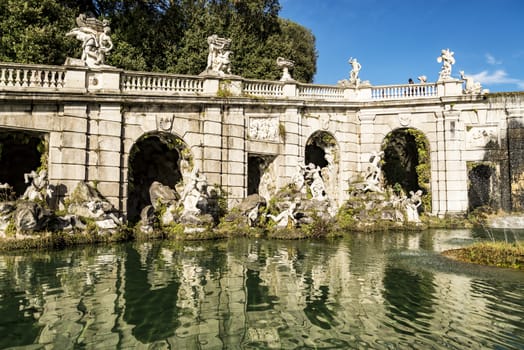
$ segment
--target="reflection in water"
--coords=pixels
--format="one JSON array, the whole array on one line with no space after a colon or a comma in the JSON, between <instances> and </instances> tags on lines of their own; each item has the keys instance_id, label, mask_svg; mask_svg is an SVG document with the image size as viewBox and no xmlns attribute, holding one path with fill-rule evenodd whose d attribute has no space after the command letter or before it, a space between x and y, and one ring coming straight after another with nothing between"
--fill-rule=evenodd
<instances>
[{"instance_id":1,"label":"reflection in water","mask_svg":"<svg viewBox=\"0 0 524 350\"><path fill-rule=\"evenodd\" d=\"M138 251L127 245L125 252L124 277L123 283L125 283L123 298L125 301L123 320L129 324L134 326L132 333L139 342L148 343L164 340L174 335L174 331L179 325L177 318L177 297L180 285L179 281L175 279L166 282L166 285L156 289L152 289L152 285L148 282L148 271L151 271L152 265L161 260L159 258L160 246L156 245L150 250L145 253L145 267L141 263L141 257Z\"/></svg>"},{"instance_id":2,"label":"reflection in water","mask_svg":"<svg viewBox=\"0 0 524 350\"><path fill-rule=\"evenodd\" d=\"M418 332L424 332L428 333L434 305L433 296L435 292L432 273L425 271L417 273L388 265L384 272L384 297L387 302L386 307L388 311L387 315L394 321L390 324L398 333L413 335Z\"/></svg>"},{"instance_id":3,"label":"reflection in water","mask_svg":"<svg viewBox=\"0 0 524 350\"><path fill-rule=\"evenodd\" d=\"M439 251L467 244L479 238L468 230L357 235L334 241L266 241L242 239L228 241L187 243L155 242L80 248L57 252L0 255L0 348L38 344L62 349L83 348L134 348L138 347L184 349L262 348L421 349L479 349L483 348L522 349L524 342L524 277L522 272L467 265L445 259L438 255Z\"/></svg>"}]
</instances>

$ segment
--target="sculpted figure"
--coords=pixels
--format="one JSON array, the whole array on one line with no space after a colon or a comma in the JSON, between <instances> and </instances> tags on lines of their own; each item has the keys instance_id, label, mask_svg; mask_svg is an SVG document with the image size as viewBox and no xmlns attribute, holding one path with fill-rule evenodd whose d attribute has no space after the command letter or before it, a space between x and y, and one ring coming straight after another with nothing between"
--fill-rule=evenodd
<instances>
[{"instance_id":1,"label":"sculpted figure","mask_svg":"<svg viewBox=\"0 0 524 350\"><path fill-rule=\"evenodd\" d=\"M465 81L465 84L464 93L469 94L480 94L482 90L482 86L481 86L480 82L475 82L472 77L464 75L464 71L460 71L460 73L461 79Z\"/></svg>"},{"instance_id":2,"label":"sculpted figure","mask_svg":"<svg viewBox=\"0 0 524 350\"><path fill-rule=\"evenodd\" d=\"M207 197L207 178L204 176L199 174L199 170L195 167L195 171L191 174L190 181L184 189L184 192L182 193L181 200L184 206L183 215L197 215L201 213L201 210L197 207L199 203L203 198Z\"/></svg>"},{"instance_id":3,"label":"sculpted figure","mask_svg":"<svg viewBox=\"0 0 524 350\"><path fill-rule=\"evenodd\" d=\"M81 60L89 67L94 67L104 65L106 57L113 47L112 41L110 37L110 29L108 20L100 21L94 18L87 18L84 13L77 17L76 22L77 26L67 33L66 36L73 37L82 42L82 51Z\"/></svg>"},{"instance_id":4,"label":"sculpted figure","mask_svg":"<svg viewBox=\"0 0 524 350\"><path fill-rule=\"evenodd\" d=\"M327 199L324 182L320 174L321 170L319 166L316 166L312 172L311 177L312 175L312 181L310 185L310 189L312 194L313 199L321 201L323 201Z\"/></svg>"},{"instance_id":5,"label":"sculpted figure","mask_svg":"<svg viewBox=\"0 0 524 350\"><path fill-rule=\"evenodd\" d=\"M229 49L231 39L222 38L215 34L214 34L206 38L209 46L209 51L207 61L206 71L210 71L221 74L231 74L230 56L232 52Z\"/></svg>"},{"instance_id":6,"label":"sculpted figure","mask_svg":"<svg viewBox=\"0 0 524 350\"><path fill-rule=\"evenodd\" d=\"M97 60L94 64L101 65L105 65L105 58L112 49L113 47L113 43L110 36L110 31L109 22L105 20L103 22L104 25L103 30L99 37L99 48L97 52Z\"/></svg>"},{"instance_id":7,"label":"sculpted figure","mask_svg":"<svg viewBox=\"0 0 524 350\"><path fill-rule=\"evenodd\" d=\"M416 222L416 223L420 222L420 220L418 212L418 208L422 203L421 197L422 195L422 190L415 191L417 192L410 191L410 198L406 199L405 202L405 206L407 217L407 221L410 222Z\"/></svg>"},{"instance_id":8,"label":"sculpted figure","mask_svg":"<svg viewBox=\"0 0 524 350\"><path fill-rule=\"evenodd\" d=\"M294 202L289 202L288 204L288 208L284 210L276 216L275 216L271 214L266 215L276 223L276 227L282 228L286 228L287 226L291 224L295 225L296 223L296 219L294 215L294 212L296 208L297 204Z\"/></svg>"},{"instance_id":9,"label":"sculpted figure","mask_svg":"<svg viewBox=\"0 0 524 350\"><path fill-rule=\"evenodd\" d=\"M448 49L445 49L441 50L441 55L437 58L437 62L442 63L442 65L439 77L439 81L446 80L450 78L451 76L452 65L455 64L454 53L455 52L452 52Z\"/></svg>"},{"instance_id":10,"label":"sculpted figure","mask_svg":"<svg viewBox=\"0 0 524 350\"><path fill-rule=\"evenodd\" d=\"M21 198L31 201L41 201L45 200L46 196L52 196L52 190L48 186L47 171L42 169L39 173L32 171L29 173L24 174L25 183L29 183L31 178L31 182Z\"/></svg>"},{"instance_id":11,"label":"sculpted figure","mask_svg":"<svg viewBox=\"0 0 524 350\"><path fill-rule=\"evenodd\" d=\"M352 69L350 73L350 78L349 82L350 84L359 85L360 81L359 77L359 73L361 69L361 65L357 60L356 58L351 58L350 57L349 62L352 67Z\"/></svg>"},{"instance_id":12,"label":"sculpted figure","mask_svg":"<svg viewBox=\"0 0 524 350\"><path fill-rule=\"evenodd\" d=\"M382 171L380 167L380 162L384 154L383 150L379 152L374 152L370 159L370 164L368 165L367 172L365 179L366 184L364 188L364 192L369 191L382 193L383 191L381 187L380 188L380 184L382 177Z\"/></svg>"}]
</instances>

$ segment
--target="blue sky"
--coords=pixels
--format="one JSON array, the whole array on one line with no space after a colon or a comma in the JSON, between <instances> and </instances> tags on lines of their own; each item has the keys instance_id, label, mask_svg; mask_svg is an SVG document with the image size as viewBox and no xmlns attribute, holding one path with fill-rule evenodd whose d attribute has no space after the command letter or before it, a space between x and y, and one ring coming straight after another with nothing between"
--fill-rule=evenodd
<instances>
[{"instance_id":1,"label":"blue sky","mask_svg":"<svg viewBox=\"0 0 524 350\"><path fill-rule=\"evenodd\" d=\"M318 54L317 69L314 82L318 84L336 84L339 80L348 79L351 68L348 62L349 57L355 57L362 66L359 77L363 80L369 80L372 85L402 84L421 75L426 75L429 83L437 80L441 65L437 60L441 50L448 48L455 53L456 63L453 67L452 76L458 78L461 70L472 76L491 92L524 90L524 0L280 0L281 7L280 16L298 23L311 30L315 37Z\"/></svg>"}]
</instances>

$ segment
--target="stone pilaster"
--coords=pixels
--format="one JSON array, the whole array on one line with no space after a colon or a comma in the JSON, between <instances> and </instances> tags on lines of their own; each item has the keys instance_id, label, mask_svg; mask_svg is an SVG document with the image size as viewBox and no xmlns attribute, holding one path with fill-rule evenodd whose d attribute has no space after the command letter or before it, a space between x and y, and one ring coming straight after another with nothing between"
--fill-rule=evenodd
<instances>
[{"instance_id":1,"label":"stone pilaster","mask_svg":"<svg viewBox=\"0 0 524 350\"><path fill-rule=\"evenodd\" d=\"M107 103L92 107L89 113L89 118L87 160L87 181L96 186L97 188L117 209L122 210L124 205L124 200L122 173L123 172L121 159L122 155L122 116L120 104L113 104Z\"/></svg>"},{"instance_id":2,"label":"stone pilaster","mask_svg":"<svg viewBox=\"0 0 524 350\"><path fill-rule=\"evenodd\" d=\"M302 116L298 108L294 107L287 107L281 118L280 122L285 130L285 134L281 141L283 144L281 155L279 175L277 187L280 188L291 181L297 170L297 166L304 163L305 149L306 144L302 144L302 140L305 139L305 135L302 135L302 130L301 126L302 122Z\"/></svg>"},{"instance_id":3,"label":"stone pilaster","mask_svg":"<svg viewBox=\"0 0 524 350\"><path fill-rule=\"evenodd\" d=\"M224 133L222 139L222 152L223 158L222 165L222 184L226 187L228 194L229 205L232 206L238 203L247 195L246 191L247 185L247 153L245 149L246 132L245 119L242 107L228 107L224 112Z\"/></svg>"},{"instance_id":4,"label":"stone pilaster","mask_svg":"<svg viewBox=\"0 0 524 350\"><path fill-rule=\"evenodd\" d=\"M461 112L451 110L442 112L438 119L436 124L437 132L437 150L436 154L432 154L432 176L436 175L436 179L432 179L432 200L433 212L439 215L449 214L463 212L467 210L468 202L467 166L462 156L464 146L465 132L463 124L459 119L460 113Z\"/></svg>"},{"instance_id":5,"label":"stone pilaster","mask_svg":"<svg viewBox=\"0 0 524 350\"><path fill-rule=\"evenodd\" d=\"M74 189L79 181L85 181L87 176L86 164L87 158L86 150L87 144L87 134L88 126L87 105L84 103L66 103L63 107L63 113L57 117L58 121L57 128L50 133L49 142L48 176L51 184L55 186L54 197L55 195L58 203L62 203L64 197L70 194Z\"/></svg>"},{"instance_id":6,"label":"stone pilaster","mask_svg":"<svg viewBox=\"0 0 524 350\"><path fill-rule=\"evenodd\" d=\"M222 107L219 105L214 105L206 108L202 127L202 132L205 137L203 138L202 151L202 160L196 162L203 174L205 174L210 185L217 184L221 185L223 155L222 152L222 137L223 133L222 116Z\"/></svg>"}]
</instances>

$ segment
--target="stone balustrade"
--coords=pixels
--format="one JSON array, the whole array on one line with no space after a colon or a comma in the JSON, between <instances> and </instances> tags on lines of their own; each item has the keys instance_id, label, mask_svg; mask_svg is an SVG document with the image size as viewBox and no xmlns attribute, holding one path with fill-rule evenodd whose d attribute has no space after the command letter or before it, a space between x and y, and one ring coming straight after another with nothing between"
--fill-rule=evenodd
<instances>
[{"instance_id":1,"label":"stone balustrade","mask_svg":"<svg viewBox=\"0 0 524 350\"><path fill-rule=\"evenodd\" d=\"M332 86L328 86L308 84L300 84L298 87L298 97L308 99L338 100L344 100L345 97L344 88L340 87Z\"/></svg>"},{"instance_id":2,"label":"stone balustrade","mask_svg":"<svg viewBox=\"0 0 524 350\"><path fill-rule=\"evenodd\" d=\"M263 97L267 97L276 98L284 96L284 84L279 82L274 82L251 80L245 80L244 82L242 91L244 95L249 96Z\"/></svg>"},{"instance_id":3,"label":"stone balustrade","mask_svg":"<svg viewBox=\"0 0 524 350\"><path fill-rule=\"evenodd\" d=\"M185 94L202 94L204 91L204 79L200 77L157 73L135 72L126 72L121 73L121 88L122 92L143 93L162 93Z\"/></svg>"},{"instance_id":4,"label":"stone balustrade","mask_svg":"<svg viewBox=\"0 0 524 350\"><path fill-rule=\"evenodd\" d=\"M292 98L308 100L343 101L362 101L401 100L419 98L430 98L462 94L462 80L456 80L434 83L390 85L380 86L358 86L360 87L310 84L305 84L293 81L288 82L245 79L236 76L230 77L179 75L174 74L124 71L110 67L93 70L84 67L32 65L26 64L0 63L0 90L28 90L61 91L65 92L74 91L78 92L87 91L104 91L104 85L111 80L111 91L115 93L132 94L173 95L216 96L220 88L219 81L237 82L238 89L232 94L240 97L281 98ZM103 75L111 76L111 79L102 79ZM95 86L92 81L101 83Z\"/></svg>"},{"instance_id":5,"label":"stone balustrade","mask_svg":"<svg viewBox=\"0 0 524 350\"><path fill-rule=\"evenodd\" d=\"M0 89L25 89L29 88L48 89L59 89L64 88L66 71L65 67L55 66L33 65L29 65L2 63L0 66Z\"/></svg>"},{"instance_id":6,"label":"stone balustrade","mask_svg":"<svg viewBox=\"0 0 524 350\"><path fill-rule=\"evenodd\" d=\"M423 98L429 98L438 96L438 91L436 83L424 83L422 84L409 84L395 85L379 86L375 86L371 88L371 98L374 100L393 100L400 99Z\"/></svg>"}]
</instances>

